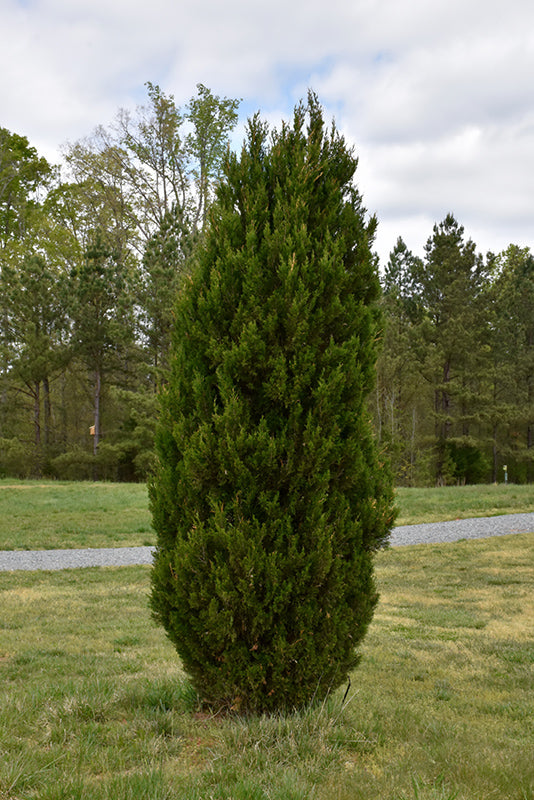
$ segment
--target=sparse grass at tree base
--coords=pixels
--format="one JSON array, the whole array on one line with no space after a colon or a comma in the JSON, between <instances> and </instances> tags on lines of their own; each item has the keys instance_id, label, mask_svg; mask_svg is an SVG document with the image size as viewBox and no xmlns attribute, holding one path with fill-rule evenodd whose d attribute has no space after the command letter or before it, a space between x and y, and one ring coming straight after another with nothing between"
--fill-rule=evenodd
<instances>
[{"instance_id":1,"label":"sparse grass at tree base","mask_svg":"<svg viewBox=\"0 0 534 800\"><path fill-rule=\"evenodd\" d=\"M323 704L292 715L252 718L213 718L199 713L195 696L180 669L174 649L148 614L149 569L145 567L75 570L56 573L0 573L0 798L13 800L209 800L475 800L534 800L534 654L532 631L534 612L534 535L528 534L443 545L396 548L377 554L377 574L382 599L363 647L363 657L343 706L343 689Z\"/></svg>"}]
</instances>

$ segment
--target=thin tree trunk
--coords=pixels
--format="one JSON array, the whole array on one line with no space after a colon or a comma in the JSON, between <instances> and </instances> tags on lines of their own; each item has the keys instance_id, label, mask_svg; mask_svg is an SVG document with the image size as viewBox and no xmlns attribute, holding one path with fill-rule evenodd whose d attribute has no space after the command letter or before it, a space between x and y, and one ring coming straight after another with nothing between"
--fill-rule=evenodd
<instances>
[{"instance_id":1,"label":"thin tree trunk","mask_svg":"<svg viewBox=\"0 0 534 800\"><path fill-rule=\"evenodd\" d=\"M61 377L61 418L60 435L63 448L66 449L68 440L68 419L66 395L67 383L66 372L64 372Z\"/></svg>"},{"instance_id":2,"label":"thin tree trunk","mask_svg":"<svg viewBox=\"0 0 534 800\"><path fill-rule=\"evenodd\" d=\"M381 442L382 424L381 404L380 399L380 394L379 379L377 379L376 384L376 398L377 420L377 432L378 442Z\"/></svg>"},{"instance_id":3,"label":"thin tree trunk","mask_svg":"<svg viewBox=\"0 0 534 800\"><path fill-rule=\"evenodd\" d=\"M531 456L534 443L534 427L532 424L528 424L527 427L527 476L526 474L527 483L531 483L533 480L533 469Z\"/></svg>"},{"instance_id":4,"label":"thin tree trunk","mask_svg":"<svg viewBox=\"0 0 534 800\"><path fill-rule=\"evenodd\" d=\"M100 439L100 410L101 388L101 374L99 369L95 369L94 401L94 426L93 449L93 455L97 456L98 447Z\"/></svg>"},{"instance_id":5,"label":"thin tree trunk","mask_svg":"<svg viewBox=\"0 0 534 800\"><path fill-rule=\"evenodd\" d=\"M493 483L497 483L497 476L498 468L497 461L498 457L497 446L497 427L496 423L493 427L493 432L492 451L493 457L492 480Z\"/></svg>"},{"instance_id":6,"label":"thin tree trunk","mask_svg":"<svg viewBox=\"0 0 534 800\"><path fill-rule=\"evenodd\" d=\"M37 451L39 451L41 446L41 427L40 404L40 382L35 380L33 388L34 408L34 441Z\"/></svg>"},{"instance_id":7,"label":"thin tree trunk","mask_svg":"<svg viewBox=\"0 0 534 800\"><path fill-rule=\"evenodd\" d=\"M43 378L44 406L44 432L45 446L48 447L51 441L51 409L50 386L48 377Z\"/></svg>"},{"instance_id":8,"label":"thin tree trunk","mask_svg":"<svg viewBox=\"0 0 534 800\"><path fill-rule=\"evenodd\" d=\"M95 371L94 398L94 425L93 448L93 455L95 458L93 469L93 479L94 481L98 480L98 468L96 460L100 438L100 410L101 388L101 373L98 367Z\"/></svg>"},{"instance_id":9,"label":"thin tree trunk","mask_svg":"<svg viewBox=\"0 0 534 800\"><path fill-rule=\"evenodd\" d=\"M530 457L534 446L534 425L530 418L527 423L527 433L526 437L527 455L527 482L531 483L533 479L533 468L532 461ZM527 414L530 414L534 403L534 376L531 372L527 378ZM534 346L534 329L530 329L527 338L528 348L531 353Z\"/></svg>"},{"instance_id":10,"label":"thin tree trunk","mask_svg":"<svg viewBox=\"0 0 534 800\"><path fill-rule=\"evenodd\" d=\"M441 415L437 426L438 432L438 452L436 474L436 486L444 486L446 481L444 473L446 454L446 443L450 436L451 423L449 418L451 403L450 395L446 388L450 381L450 363L448 359L444 364L443 373L443 387L437 390L435 394L435 408L437 413Z\"/></svg>"},{"instance_id":11,"label":"thin tree trunk","mask_svg":"<svg viewBox=\"0 0 534 800\"><path fill-rule=\"evenodd\" d=\"M413 486L414 484L414 477L415 455L415 444L416 422L416 410L414 405L412 412L412 424L410 442L410 485Z\"/></svg>"},{"instance_id":12,"label":"thin tree trunk","mask_svg":"<svg viewBox=\"0 0 534 800\"><path fill-rule=\"evenodd\" d=\"M34 433L35 455L34 470L36 475L40 477L42 468L41 461L41 419L40 406L41 402L40 391L40 381L35 381L33 385L34 411Z\"/></svg>"}]
</instances>

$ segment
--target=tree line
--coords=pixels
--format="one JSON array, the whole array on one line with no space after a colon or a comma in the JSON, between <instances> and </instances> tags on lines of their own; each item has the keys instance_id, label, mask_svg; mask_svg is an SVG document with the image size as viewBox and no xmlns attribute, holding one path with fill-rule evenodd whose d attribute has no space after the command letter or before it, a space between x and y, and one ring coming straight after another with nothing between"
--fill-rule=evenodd
<instances>
[{"instance_id":1,"label":"tree line","mask_svg":"<svg viewBox=\"0 0 534 800\"><path fill-rule=\"evenodd\" d=\"M157 86L147 83L147 102L133 113L121 109L110 127L98 127L89 138L65 145L61 171L41 158L25 137L0 127L0 360L0 472L6 475L52 475L62 478L144 479L152 463L157 390L165 380L171 336L174 300L193 252L207 225L207 212L238 114L239 100L218 97L200 83L196 94L183 109Z\"/></svg>"},{"instance_id":2,"label":"tree line","mask_svg":"<svg viewBox=\"0 0 534 800\"><path fill-rule=\"evenodd\" d=\"M65 145L61 169L48 163L23 136L0 127L0 475L86 479L143 480L153 466L157 394L167 383L176 296L210 224L209 211L238 117L239 100L219 97L202 85L183 109L155 84L147 83L147 101L133 112L120 110L110 126L97 128L89 138ZM383 326L376 384L369 409L378 443L390 458L397 484L419 485L509 480L522 483L534 479L534 259L529 250L512 244L504 253L480 255L451 213L432 230L422 258L413 255L400 237L381 273Z\"/></svg>"},{"instance_id":3,"label":"tree line","mask_svg":"<svg viewBox=\"0 0 534 800\"><path fill-rule=\"evenodd\" d=\"M425 246L424 259L414 256L400 237L383 272L383 305L387 321L379 365L373 413L377 435L390 455L398 482L406 485L493 482L499 481L530 482L534 479L534 258L529 249L511 245L501 253L482 256L451 213L434 228Z\"/></svg>"}]
</instances>

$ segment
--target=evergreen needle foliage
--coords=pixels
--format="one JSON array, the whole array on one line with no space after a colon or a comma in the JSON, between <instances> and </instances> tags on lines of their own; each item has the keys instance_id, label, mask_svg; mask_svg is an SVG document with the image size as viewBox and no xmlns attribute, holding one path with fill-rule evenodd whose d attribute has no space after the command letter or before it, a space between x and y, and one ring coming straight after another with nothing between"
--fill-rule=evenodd
<instances>
[{"instance_id":1,"label":"evergreen needle foliage","mask_svg":"<svg viewBox=\"0 0 534 800\"><path fill-rule=\"evenodd\" d=\"M312 93L294 111L293 122L270 134L257 115L251 120L241 156L229 155L212 220L190 281L177 303L171 379L163 394L157 444L159 467L149 492L158 546L152 573L151 604L155 618L164 626L201 698L213 706L256 712L299 707L339 686L358 662L358 646L370 622L377 599L373 573L373 552L386 542L394 518L390 473L380 459L370 428L366 400L373 383L377 346L379 281L371 248L376 221L366 222L361 199L352 181L358 163L333 125L327 130L318 100Z\"/></svg>"}]
</instances>

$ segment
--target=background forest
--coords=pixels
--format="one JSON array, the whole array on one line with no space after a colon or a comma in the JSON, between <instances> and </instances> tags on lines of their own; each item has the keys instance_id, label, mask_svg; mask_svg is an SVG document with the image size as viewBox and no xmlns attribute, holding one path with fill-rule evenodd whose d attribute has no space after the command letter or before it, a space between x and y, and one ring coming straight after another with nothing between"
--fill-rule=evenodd
<instances>
[{"instance_id":1,"label":"background forest","mask_svg":"<svg viewBox=\"0 0 534 800\"><path fill-rule=\"evenodd\" d=\"M146 104L132 113L121 109L110 127L98 127L90 138L65 146L62 168L50 165L23 136L0 127L0 476L49 476L66 479L144 480L151 467L158 389L165 384L171 338L174 300L209 221L208 211L238 114L238 100L216 97L204 85L182 110L171 97L149 82ZM534 480L534 257L528 249L511 244L503 253L481 255L451 213L430 231L422 259L413 255L400 237L386 265L381 265L384 322L376 388L369 407L378 440L390 458L398 485L421 485Z\"/></svg>"}]
</instances>

